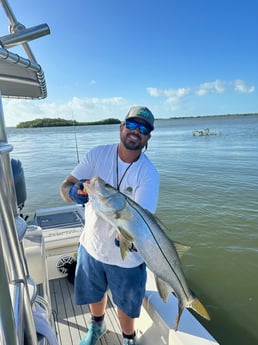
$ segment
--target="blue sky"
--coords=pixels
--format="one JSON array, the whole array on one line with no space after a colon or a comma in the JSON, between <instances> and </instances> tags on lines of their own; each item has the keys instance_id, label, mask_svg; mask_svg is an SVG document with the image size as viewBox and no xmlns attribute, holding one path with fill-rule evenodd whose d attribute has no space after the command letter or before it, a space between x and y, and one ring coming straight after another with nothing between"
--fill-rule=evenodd
<instances>
[{"instance_id":1,"label":"blue sky","mask_svg":"<svg viewBox=\"0 0 258 345\"><path fill-rule=\"evenodd\" d=\"M27 27L47 22L52 33L29 44L44 71L47 83L48 96L45 100L33 101L3 99L6 126L14 126L18 123L40 117L60 117L82 121L93 121L111 117L123 119L131 105L147 105L157 118L180 116L195 116L219 114L246 113L258 112L258 26L257 22L258 0L81 0L70 1L52 0L38 1L32 0L8 0L18 20ZM7 20L1 7L0 28L1 35L7 34Z\"/></svg>"}]
</instances>

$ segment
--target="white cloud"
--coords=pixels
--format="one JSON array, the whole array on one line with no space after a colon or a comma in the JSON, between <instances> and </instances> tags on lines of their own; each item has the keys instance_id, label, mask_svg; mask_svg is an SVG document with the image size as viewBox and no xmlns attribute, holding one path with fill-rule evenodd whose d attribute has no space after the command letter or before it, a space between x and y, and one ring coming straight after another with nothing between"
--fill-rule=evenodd
<instances>
[{"instance_id":1,"label":"white cloud","mask_svg":"<svg viewBox=\"0 0 258 345\"><path fill-rule=\"evenodd\" d=\"M234 83L234 88L236 92L241 93L251 93L255 91L255 87L253 85L251 86L246 85L245 81L241 80L235 80Z\"/></svg>"},{"instance_id":2,"label":"white cloud","mask_svg":"<svg viewBox=\"0 0 258 345\"><path fill-rule=\"evenodd\" d=\"M190 90L191 89L186 88L170 89L158 89L153 87L149 87L148 89L147 87L147 91L151 96L155 97L162 96L162 95L168 98L179 98L189 94Z\"/></svg>"},{"instance_id":3,"label":"white cloud","mask_svg":"<svg viewBox=\"0 0 258 345\"><path fill-rule=\"evenodd\" d=\"M224 81L218 80L216 80L212 82L207 82L200 84L196 92L197 95L201 96L205 95L209 93L217 93L219 94L224 92L225 90L226 83Z\"/></svg>"},{"instance_id":4,"label":"white cloud","mask_svg":"<svg viewBox=\"0 0 258 345\"><path fill-rule=\"evenodd\" d=\"M172 106L173 110L176 110L181 99L183 98L191 92L192 91L188 88L168 89L158 89L153 87L149 87L148 89L147 87L147 92L152 96L154 97L163 96L166 98L166 102L170 104Z\"/></svg>"},{"instance_id":5,"label":"white cloud","mask_svg":"<svg viewBox=\"0 0 258 345\"><path fill-rule=\"evenodd\" d=\"M156 97L160 96L161 94L159 90L159 89L153 87L149 87L148 86L147 91L151 96Z\"/></svg>"},{"instance_id":6,"label":"white cloud","mask_svg":"<svg viewBox=\"0 0 258 345\"><path fill-rule=\"evenodd\" d=\"M109 117L122 118L127 112L130 106L127 100L121 97L99 98L80 98L74 97L66 103L61 104L48 102L45 100L37 101L39 100L30 101L32 100L12 99L3 99L3 106L5 121L7 126L15 126L20 122L32 120L38 118L43 118L47 117L54 118L59 117L67 119L71 119L73 116L76 121L95 121L104 119Z\"/></svg>"},{"instance_id":7,"label":"white cloud","mask_svg":"<svg viewBox=\"0 0 258 345\"><path fill-rule=\"evenodd\" d=\"M180 98L185 96L189 94L192 91L188 88L180 88L176 89L168 89L164 90L164 95L169 98Z\"/></svg>"},{"instance_id":8,"label":"white cloud","mask_svg":"<svg viewBox=\"0 0 258 345\"><path fill-rule=\"evenodd\" d=\"M96 97L90 98L81 98L75 97L63 103L48 102L48 99L38 101L36 100L8 99L2 98L5 121L7 126L15 126L20 122L32 120L36 118L53 117L51 118L59 117L67 119L73 118L77 121L95 121L110 117L120 118L122 120L132 103L123 97L118 97L100 98ZM202 83L199 85L190 87L170 88L165 88L147 87L147 94L155 98L157 112L160 112L162 108L167 110L163 113L171 114L171 111L180 111L187 106L190 113L194 106L190 104L191 98L200 96L204 97L210 94L219 95L223 93L230 92L250 94L255 92L255 86L249 85L243 80L226 81L218 80ZM160 98L161 102L157 105ZM148 99L146 104L150 103ZM142 103L142 97L140 102Z\"/></svg>"},{"instance_id":9,"label":"white cloud","mask_svg":"<svg viewBox=\"0 0 258 345\"><path fill-rule=\"evenodd\" d=\"M153 87L147 88L147 92L153 97L161 97L161 96L165 97L166 102L170 104L174 110L186 97L190 95L203 96L210 94L220 94L225 93L232 90L233 85L233 91L240 93L251 93L255 91L255 86L247 86L245 82L242 80L229 81L229 82L221 80L216 80L211 82L205 82L197 86L194 86L190 88L186 87L175 89L160 89Z\"/></svg>"},{"instance_id":10,"label":"white cloud","mask_svg":"<svg viewBox=\"0 0 258 345\"><path fill-rule=\"evenodd\" d=\"M195 94L199 96L203 96L212 93L220 94L224 93L230 89L232 85L235 92L247 93L251 93L255 91L255 87L246 85L245 81L241 80L236 80L232 82L228 82L220 80L216 80L211 82L205 82L196 87L195 85L191 88L186 88L184 87L176 89L160 89L153 87L147 88L147 92L154 97L164 96L169 99L171 98L178 99L191 94Z\"/></svg>"},{"instance_id":11,"label":"white cloud","mask_svg":"<svg viewBox=\"0 0 258 345\"><path fill-rule=\"evenodd\" d=\"M155 97L164 96L166 102L169 106L170 110L174 110L172 111L178 110L182 100L183 99L188 95L191 93L191 89L187 88L169 89L158 89L153 87L149 87L148 89L147 87L147 91L151 96Z\"/></svg>"}]
</instances>

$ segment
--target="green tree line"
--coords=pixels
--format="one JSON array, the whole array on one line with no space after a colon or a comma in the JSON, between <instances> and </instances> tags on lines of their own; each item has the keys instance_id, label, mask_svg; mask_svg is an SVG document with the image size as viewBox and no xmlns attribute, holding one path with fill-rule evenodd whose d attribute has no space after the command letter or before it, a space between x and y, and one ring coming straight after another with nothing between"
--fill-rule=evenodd
<instances>
[{"instance_id":1,"label":"green tree line","mask_svg":"<svg viewBox=\"0 0 258 345\"><path fill-rule=\"evenodd\" d=\"M93 125L114 124L119 124L122 122L118 119L110 118L98 121L90 122L78 122L74 120L68 120L60 118L40 118L29 121L21 122L15 127L18 128L28 128L49 127L70 126L78 126Z\"/></svg>"}]
</instances>

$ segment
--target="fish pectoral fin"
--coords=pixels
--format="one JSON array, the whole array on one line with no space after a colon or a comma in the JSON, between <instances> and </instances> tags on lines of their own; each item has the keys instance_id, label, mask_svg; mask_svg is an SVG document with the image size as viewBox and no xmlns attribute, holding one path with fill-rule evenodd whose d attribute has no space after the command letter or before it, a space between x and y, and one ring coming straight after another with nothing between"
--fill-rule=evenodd
<instances>
[{"instance_id":1,"label":"fish pectoral fin","mask_svg":"<svg viewBox=\"0 0 258 345\"><path fill-rule=\"evenodd\" d=\"M117 229L122 236L124 240L130 243L134 242L134 237L126 230L118 226L118 228Z\"/></svg>"},{"instance_id":2,"label":"fish pectoral fin","mask_svg":"<svg viewBox=\"0 0 258 345\"><path fill-rule=\"evenodd\" d=\"M190 248L190 247L178 242L173 241L175 247L179 257L181 258Z\"/></svg>"},{"instance_id":3,"label":"fish pectoral fin","mask_svg":"<svg viewBox=\"0 0 258 345\"><path fill-rule=\"evenodd\" d=\"M119 244L121 256L123 260L124 260L127 254L130 250L129 249L132 245L131 241L130 243L126 238L125 239L121 233L117 236L119 240Z\"/></svg>"},{"instance_id":4,"label":"fish pectoral fin","mask_svg":"<svg viewBox=\"0 0 258 345\"><path fill-rule=\"evenodd\" d=\"M155 278L157 289L161 298L162 298L165 303L167 302L168 296L172 289L167 283L160 278L155 275Z\"/></svg>"},{"instance_id":5,"label":"fish pectoral fin","mask_svg":"<svg viewBox=\"0 0 258 345\"><path fill-rule=\"evenodd\" d=\"M115 238L120 241L119 242L120 251L122 259L124 260L128 252L137 251L136 247L134 246L133 242L129 241L125 238L124 237L120 232L119 235Z\"/></svg>"},{"instance_id":6,"label":"fish pectoral fin","mask_svg":"<svg viewBox=\"0 0 258 345\"><path fill-rule=\"evenodd\" d=\"M192 302L189 307L195 311L200 315L205 318L205 319L210 320L210 317L205 307L204 306L197 297L196 297Z\"/></svg>"},{"instance_id":7,"label":"fish pectoral fin","mask_svg":"<svg viewBox=\"0 0 258 345\"><path fill-rule=\"evenodd\" d=\"M124 260L126 256L129 251L129 245L128 241L124 240L122 236L119 237L120 245L120 251L122 259Z\"/></svg>"}]
</instances>

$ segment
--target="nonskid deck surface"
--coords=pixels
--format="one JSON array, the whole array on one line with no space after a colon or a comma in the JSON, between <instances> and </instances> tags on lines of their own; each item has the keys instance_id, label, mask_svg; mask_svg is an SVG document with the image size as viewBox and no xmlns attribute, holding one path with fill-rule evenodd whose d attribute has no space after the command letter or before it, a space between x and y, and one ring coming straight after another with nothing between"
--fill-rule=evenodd
<instances>
[{"instance_id":1,"label":"nonskid deck surface","mask_svg":"<svg viewBox=\"0 0 258 345\"><path fill-rule=\"evenodd\" d=\"M91 317L88 306L87 305L79 306L74 303L74 286L65 277L60 279L50 280L50 289L52 309L54 316L56 332L59 344L62 345L78 345L81 339L87 331L90 323ZM120 327L116 311L116 310L109 298L105 318L107 325L108 332L98 341L98 345L122 345L122 339Z\"/></svg>"}]
</instances>

